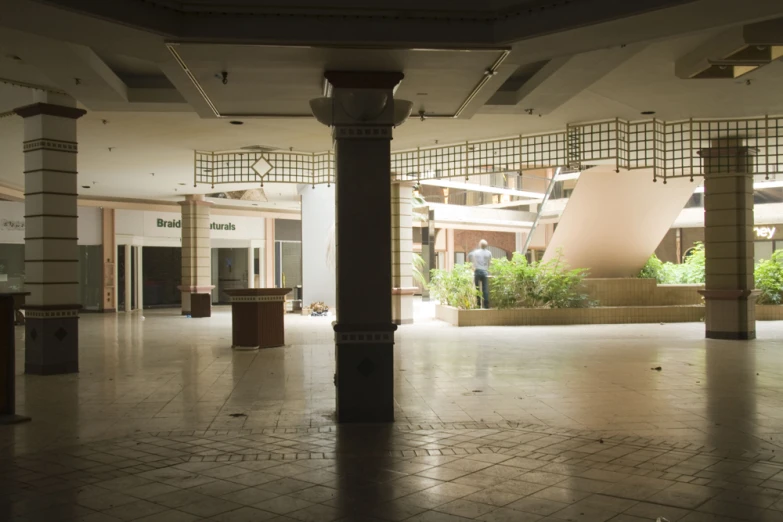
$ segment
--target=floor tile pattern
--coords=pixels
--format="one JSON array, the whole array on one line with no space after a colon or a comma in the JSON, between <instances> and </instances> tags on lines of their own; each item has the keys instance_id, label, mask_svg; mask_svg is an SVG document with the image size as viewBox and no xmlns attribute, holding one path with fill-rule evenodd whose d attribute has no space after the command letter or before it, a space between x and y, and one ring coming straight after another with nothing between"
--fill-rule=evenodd
<instances>
[{"instance_id":1,"label":"floor tile pattern","mask_svg":"<svg viewBox=\"0 0 783 522\"><path fill-rule=\"evenodd\" d=\"M403 521L432 522L485 521L561 521L620 522L653 521L660 516L672 521L783 521L783 461L773 451L761 453L703 447L617 435L604 438L595 433L536 425L484 424L399 425L343 426L163 432L73 446L0 461L0 520L18 522L214 521L219 522L264 521Z\"/></svg>"}]
</instances>

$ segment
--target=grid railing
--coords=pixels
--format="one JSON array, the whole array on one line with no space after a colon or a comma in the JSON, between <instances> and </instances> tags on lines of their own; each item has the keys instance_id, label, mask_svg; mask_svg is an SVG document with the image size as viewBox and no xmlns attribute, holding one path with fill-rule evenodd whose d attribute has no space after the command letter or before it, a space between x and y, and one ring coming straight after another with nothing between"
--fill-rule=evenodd
<instances>
[{"instance_id":1,"label":"grid railing","mask_svg":"<svg viewBox=\"0 0 783 522\"><path fill-rule=\"evenodd\" d=\"M752 168L754 173L768 176L783 172L783 116L739 119L694 119L672 122L653 120L634 122L618 119L570 125L563 131L543 134L487 140L393 152L391 156L391 181L412 181L460 177L469 178L474 175L552 168L581 169L598 165L611 165L618 170L652 169L653 180L686 177L703 177L707 168L713 171L738 167L737 156L739 149L747 158L745 167ZM195 184L208 184L280 182L284 183L327 184L335 182L334 155L331 151L320 153L282 152L197 152L195 156ZM263 176L253 168L262 158L272 167ZM705 157L709 157L709 165L705 165Z\"/></svg>"}]
</instances>

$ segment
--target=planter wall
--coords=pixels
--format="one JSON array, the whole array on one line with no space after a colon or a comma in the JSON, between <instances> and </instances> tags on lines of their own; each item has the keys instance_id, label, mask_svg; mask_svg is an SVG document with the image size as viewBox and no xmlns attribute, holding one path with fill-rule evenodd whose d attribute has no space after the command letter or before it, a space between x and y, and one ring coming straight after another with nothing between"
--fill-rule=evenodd
<instances>
[{"instance_id":1,"label":"planter wall","mask_svg":"<svg viewBox=\"0 0 783 522\"><path fill-rule=\"evenodd\" d=\"M761 305L757 304L755 309L756 311L756 319L760 321L779 321L783 320L783 305Z\"/></svg>"},{"instance_id":2,"label":"planter wall","mask_svg":"<svg viewBox=\"0 0 783 522\"><path fill-rule=\"evenodd\" d=\"M550 309L460 310L452 307L436 305L436 317L455 326L521 326L544 325L597 324L663 323L688 322L698 322L704 319L704 305L599 307L575 309Z\"/></svg>"},{"instance_id":3,"label":"planter wall","mask_svg":"<svg viewBox=\"0 0 783 522\"><path fill-rule=\"evenodd\" d=\"M592 299L597 300L600 306L659 306L698 305L703 304L698 290L703 289L705 285L658 285L655 279L649 279L628 278L626 279L585 279L583 283L586 292Z\"/></svg>"}]
</instances>

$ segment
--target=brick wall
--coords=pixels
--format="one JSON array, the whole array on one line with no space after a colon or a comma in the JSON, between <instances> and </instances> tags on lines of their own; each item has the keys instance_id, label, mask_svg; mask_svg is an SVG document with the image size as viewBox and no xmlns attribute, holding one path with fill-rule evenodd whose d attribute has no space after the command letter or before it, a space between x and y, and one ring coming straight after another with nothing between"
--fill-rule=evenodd
<instances>
[{"instance_id":1,"label":"brick wall","mask_svg":"<svg viewBox=\"0 0 783 522\"><path fill-rule=\"evenodd\" d=\"M483 239L491 246L503 249L511 256L516 248L516 237L514 233L508 232L493 232L460 230L455 230L454 236L455 242L455 252L463 252L467 253L477 248L480 240Z\"/></svg>"}]
</instances>

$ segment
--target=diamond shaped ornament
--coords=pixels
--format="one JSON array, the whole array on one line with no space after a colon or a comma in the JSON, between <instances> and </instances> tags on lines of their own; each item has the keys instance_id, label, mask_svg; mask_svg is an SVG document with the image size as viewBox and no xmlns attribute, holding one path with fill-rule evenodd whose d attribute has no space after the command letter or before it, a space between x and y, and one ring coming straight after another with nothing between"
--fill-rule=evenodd
<instances>
[{"instance_id":1,"label":"diamond shaped ornament","mask_svg":"<svg viewBox=\"0 0 783 522\"><path fill-rule=\"evenodd\" d=\"M68 335L68 332L62 327L60 327L54 334L54 335L58 340L58 341L62 342L64 338Z\"/></svg>"}]
</instances>

